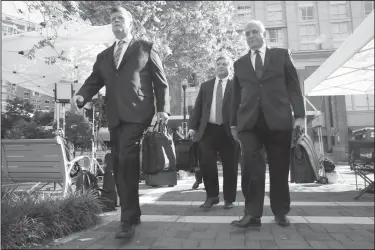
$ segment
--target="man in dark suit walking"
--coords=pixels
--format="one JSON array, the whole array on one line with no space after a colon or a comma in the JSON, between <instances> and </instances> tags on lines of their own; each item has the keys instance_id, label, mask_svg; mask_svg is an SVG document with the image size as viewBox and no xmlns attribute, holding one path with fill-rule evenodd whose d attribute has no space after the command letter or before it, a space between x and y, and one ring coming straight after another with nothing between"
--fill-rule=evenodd
<instances>
[{"instance_id":1,"label":"man in dark suit walking","mask_svg":"<svg viewBox=\"0 0 375 250\"><path fill-rule=\"evenodd\" d=\"M229 124L231 103L232 81L229 76L230 58L224 55L216 58L216 77L206 82L202 83L195 104L192 114L189 120L189 135L194 137L195 140L199 142L200 153L202 156L199 160L199 164L205 187L207 197L205 202L200 207L204 209L209 209L214 205L219 203L219 187L217 163L217 153L222 158L224 186L223 184L224 198L224 208L228 209L233 207L233 203L236 199L237 183L239 145L232 137Z\"/></svg>"},{"instance_id":2,"label":"man in dark suit walking","mask_svg":"<svg viewBox=\"0 0 375 250\"><path fill-rule=\"evenodd\" d=\"M266 168L261 148L265 146L269 164L270 184L270 194L271 208L277 223L282 226L287 226L291 223L286 216L290 209L290 198L288 182L290 158L290 150L293 125L292 108L294 113L294 126L304 127L305 109L297 73L289 52L287 49L267 47L265 43L266 30L261 22L255 20L248 23L244 29L247 41L250 48L249 53L237 60L234 64L234 78L231 119L231 129L234 138L241 143L243 154L242 190L245 198L245 215L240 221L232 221L232 225L237 227L260 226L263 209L265 189L265 174Z\"/></svg>"},{"instance_id":3,"label":"man in dark suit walking","mask_svg":"<svg viewBox=\"0 0 375 250\"><path fill-rule=\"evenodd\" d=\"M141 210L139 204L139 178L140 174L139 151L139 142L145 129L150 125L155 113L154 99L156 99L156 105L157 119L166 122L170 113L169 89L162 63L152 43L141 40L134 39L131 34L132 24L132 15L122 7L111 8L111 19L112 29L117 41L110 47L99 54L94 64L92 73L77 93L75 98L78 107L82 108L104 85L106 89L107 104L106 109L111 142L115 177L117 190L120 198L121 212L121 230L116 234L116 238L133 238L135 231L135 225L140 223Z\"/></svg>"}]
</instances>

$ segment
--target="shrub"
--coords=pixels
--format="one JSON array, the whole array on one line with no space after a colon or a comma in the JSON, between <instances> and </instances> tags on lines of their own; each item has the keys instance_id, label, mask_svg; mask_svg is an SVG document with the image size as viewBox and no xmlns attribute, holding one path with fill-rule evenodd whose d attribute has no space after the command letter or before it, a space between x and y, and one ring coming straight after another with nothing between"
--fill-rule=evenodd
<instances>
[{"instance_id":1,"label":"shrub","mask_svg":"<svg viewBox=\"0 0 375 250\"><path fill-rule=\"evenodd\" d=\"M26 192L20 192L13 189L3 188L1 194L1 240L1 249L16 249L25 248L42 243L48 239L59 238L78 231L89 228L97 224L100 220L99 214L102 210L98 197L93 192L75 193L69 195L65 197L42 193L37 193L29 194Z\"/></svg>"}]
</instances>

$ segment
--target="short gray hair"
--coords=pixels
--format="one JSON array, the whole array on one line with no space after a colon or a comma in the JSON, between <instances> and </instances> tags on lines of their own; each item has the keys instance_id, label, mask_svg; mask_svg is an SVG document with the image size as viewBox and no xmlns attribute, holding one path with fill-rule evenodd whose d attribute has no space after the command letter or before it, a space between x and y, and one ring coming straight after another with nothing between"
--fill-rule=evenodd
<instances>
[{"instance_id":1,"label":"short gray hair","mask_svg":"<svg viewBox=\"0 0 375 250\"><path fill-rule=\"evenodd\" d=\"M132 14L127 10L123 7L119 6L115 6L117 7L112 7L110 11L110 13L111 15L118 12L122 13L126 18L128 22L129 21L131 24L133 21Z\"/></svg>"},{"instance_id":2,"label":"short gray hair","mask_svg":"<svg viewBox=\"0 0 375 250\"><path fill-rule=\"evenodd\" d=\"M260 26L261 32L267 31L266 30L264 24L259 20L252 20L248 22L245 26L245 29L248 25L252 24L256 24L259 28Z\"/></svg>"}]
</instances>

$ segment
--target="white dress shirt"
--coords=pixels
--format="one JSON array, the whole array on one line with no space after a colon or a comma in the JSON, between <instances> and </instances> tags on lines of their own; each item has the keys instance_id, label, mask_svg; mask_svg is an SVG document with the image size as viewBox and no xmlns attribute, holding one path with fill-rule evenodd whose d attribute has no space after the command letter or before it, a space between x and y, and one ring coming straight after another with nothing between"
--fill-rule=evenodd
<instances>
[{"instance_id":1,"label":"white dress shirt","mask_svg":"<svg viewBox=\"0 0 375 250\"><path fill-rule=\"evenodd\" d=\"M113 54L113 56L115 56L118 46L118 44L121 40L125 42L123 45L119 60L116 66L116 68L117 70L119 66L127 49L129 44L132 39L132 36L129 36L129 37L119 40L121 39L116 39L116 42Z\"/></svg>"},{"instance_id":2,"label":"white dress shirt","mask_svg":"<svg viewBox=\"0 0 375 250\"><path fill-rule=\"evenodd\" d=\"M212 101L211 105L210 114L208 122L211 123L216 123L216 98L217 86L220 79L217 76L215 80L215 85L214 85ZM224 98L225 90L227 85L228 77L221 79L222 80L221 85L222 83L222 94L224 100Z\"/></svg>"},{"instance_id":3,"label":"white dress shirt","mask_svg":"<svg viewBox=\"0 0 375 250\"><path fill-rule=\"evenodd\" d=\"M264 61L266 50L266 45L264 42L262 46L259 50L261 58L263 64L264 66ZM255 63L256 55L255 50L251 50L251 59L252 65L255 71Z\"/></svg>"}]
</instances>

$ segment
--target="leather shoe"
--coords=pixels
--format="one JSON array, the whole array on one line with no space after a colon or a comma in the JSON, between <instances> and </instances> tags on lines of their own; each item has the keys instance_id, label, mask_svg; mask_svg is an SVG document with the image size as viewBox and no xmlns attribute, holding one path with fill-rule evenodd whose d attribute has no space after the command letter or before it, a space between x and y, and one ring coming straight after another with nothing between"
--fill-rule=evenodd
<instances>
[{"instance_id":1,"label":"leather shoe","mask_svg":"<svg viewBox=\"0 0 375 250\"><path fill-rule=\"evenodd\" d=\"M214 205L219 203L219 198L217 197L213 198L207 198L205 202L199 207L205 209L209 209Z\"/></svg>"},{"instance_id":2,"label":"leather shoe","mask_svg":"<svg viewBox=\"0 0 375 250\"><path fill-rule=\"evenodd\" d=\"M275 220L277 223L279 225L283 227L288 227L290 225L290 221L289 218L284 215L285 216L275 216Z\"/></svg>"},{"instance_id":3,"label":"leather shoe","mask_svg":"<svg viewBox=\"0 0 375 250\"><path fill-rule=\"evenodd\" d=\"M192 189L197 189L201 183L202 182L195 181L195 182L192 187Z\"/></svg>"},{"instance_id":4,"label":"leather shoe","mask_svg":"<svg viewBox=\"0 0 375 250\"><path fill-rule=\"evenodd\" d=\"M120 239L130 239L134 236L135 232L135 226L133 223L132 225L127 223L122 223L120 227L120 231L116 233L115 238Z\"/></svg>"},{"instance_id":5,"label":"leather shoe","mask_svg":"<svg viewBox=\"0 0 375 250\"><path fill-rule=\"evenodd\" d=\"M231 222L231 225L239 228L256 227L262 226L261 225L261 220L260 218L256 218L249 215L245 215L241 220L236 220Z\"/></svg>"},{"instance_id":6,"label":"leather shoe","mask_svg":"<svg viewBox=\"0 0 375 250\"><path fill-rule=\"evenodd\" d=\"M231 202L229 202L225 201L224 205L224 209L230 209L234 207L233 203Z\"/></svg>"}]
</instances>

